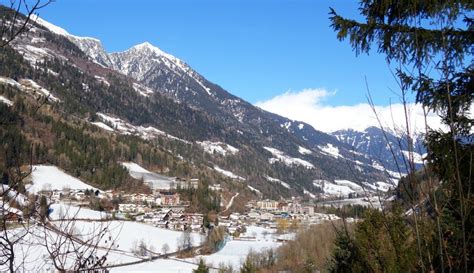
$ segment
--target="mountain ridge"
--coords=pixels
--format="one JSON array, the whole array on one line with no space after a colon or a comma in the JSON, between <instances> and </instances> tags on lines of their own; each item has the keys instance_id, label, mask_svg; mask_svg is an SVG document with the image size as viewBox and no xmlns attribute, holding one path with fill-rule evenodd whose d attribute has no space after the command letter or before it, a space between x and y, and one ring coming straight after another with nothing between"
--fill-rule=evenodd
<instances>
[{"instance_id":1,"label":"mountain ridge","mask_svg":"<svg viewBox=\"0 0 474 273\"><path fill-rule=\"evenodd\" d=\"M198 159L211 169L224 169L246 179L245 183L267 194L284 193L299 194L319 192L312 184L313 179L350 179L375 182L386 179L381 171L371 166L367 158L352 151L350 146L325 133L316 130L306 123L294 121L265 111L231 94L218 85L208 81L184 62L178 59L172 62L167 55L148 43L143 43L123 52L102 54L104 51L98 39L67 37L67 32L55 33L43 27L33 30L31 39L21 38L12 45L35 69L45 74L26 72L17 76L25 78L32 77L62 100L58 105L97 124L106 122L104 116L111 117L127 128L148 128L155 133L154 138L165 139L170 135L192 143L196 141L229 145L239 150L236 154L222 155L207 152L184 143L176 146L176 156L192 162ZM269 184L266 176L284 181L291 189L277 183ZM123 56L135 50L144 51L144 56ZM306 168L296 163L309 163L315 168ZM151 63L144 65L141 59L151 57ZM128 131L113 130L117 133L129 135ZM120 61L120 70L114 67Z\"/></svg>"}]
</instances>

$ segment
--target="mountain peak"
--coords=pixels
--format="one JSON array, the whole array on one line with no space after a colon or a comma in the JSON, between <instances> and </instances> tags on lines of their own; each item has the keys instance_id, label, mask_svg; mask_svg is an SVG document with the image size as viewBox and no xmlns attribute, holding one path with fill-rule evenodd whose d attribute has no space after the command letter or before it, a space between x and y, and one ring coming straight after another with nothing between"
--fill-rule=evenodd
<instances>
[{"instance_id":1,"label":"mountain peak","mask_svg":"<svg viewBox=\"0 0 474 273\"><path fill-rule=\"evenodd\" d=\"M144 42L136 45L135 44L134 48L147 48L154 49L158 47L156 47L149 42L147 41Z\"/></svg>"},{"instance_id":2,"label":"mountain peak","mask_svg":"<svg viewBox=\"0 0 474 273\"><path fill-rule=\"evenodd\" d=\"M171 57L171 55L167 53L166 53L159 48L153 45L147 41L144 42L139 44L138 44L129 49L134 49L140 51L147 51L147 50L157 54L158 55L163 55L167 57Z\"/></svg>"}]
</instances>

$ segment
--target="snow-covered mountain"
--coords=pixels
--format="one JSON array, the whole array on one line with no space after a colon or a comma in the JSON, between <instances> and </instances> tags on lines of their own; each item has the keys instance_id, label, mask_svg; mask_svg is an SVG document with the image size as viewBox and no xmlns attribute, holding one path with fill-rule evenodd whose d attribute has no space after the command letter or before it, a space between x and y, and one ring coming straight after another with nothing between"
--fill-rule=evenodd
<instances>
[{"instance_id":1,"label":"snow-covered mountain","mask_svg":"<svg viewBox=\"0 0 474 273\"><path fill-rule=\"evenodd\" d=\"M88 118L95 117L90 123L111 132L127 135L136 135L144 139L161 138L176 140L184 145L180 152L190 156L199 151L186 145L201 148L200 157L205 156L207 167L212 170L217 166L240 177L253 188L267 193L280 186L280 191L291 191L295 194L318 193L312 182L314 179L364 181L375 182L386 178L379 168L365 154L353 150L350 144L331 135L314 129L311 125L267 112L231 94L219 86L209 81L183 61L146 42L135 46L123 52L107 53L98 39L72 35L66 31L38 18L39 25L32 30L30 36L18 39L12 46L30 65L45 72L36 80L61 101L66 110ZM290 188L277 183L269 183L266 176L284 181ZM26 73L18 77L32 77Z\"/></svg>"},{"instance_id":2,"label":"snow-covered mountain","mask_svg":"<svg viewBox=\"0 0 474 273\"><path fill-rule=\"evenodd\" d=\"M409 161L411 157L410 152L411 149L415 169L421 167L423 162L422 155L426 153L426 149L423 144L423 136L417 133L410 142L412 142L412 148L409 150L408 139L406 135L396 133L390 130L383 130L377 127L369 127L363 131L357 131L352 129L340 130L332 133L338 140L351 146L357 152L368 156L371 160L373 165L379 168L386 168L393 172L407 173L410 165Z\"/></svg>"},{"instance_id":3,"label":"snow-covered mountain","mask_svg":"<svg viewBox=\"0 0 474 273\"><path fill-rule=\"evenodd\" d=\"M315 130L312 126L305 123L292 120L259 109L226 91L220 87L208 81L183 61L172 55L147 42L136 45L127 50L122 52L106 53L101 43L98 39L87 37L80 37L70 34L65 30L39 18L38 23L55 33L66 37L74 43L94 62L115 70L136 80L143 87L165 93L169 95L178 101L182 101L207 112L217 114L218 117L227 121L231 119L239 121L241 126L248 124L256 125L260 131L270 133L265 127L265 122L277 123L281 128L300 140L307 142L307 146L314 148L321 145L331 144L337 146L341 144L328 134Z\"/></svg>"},{"instance_id":4,"label":"snow-covered mountain","mask_svg":"<svg viewBox=\"0 0 474 273\"><path fill-rule=\"evenodd\" d=\"M112 64L111 59L110 61L109 56L103 47L101 41L95 38L89 37L82 37L70 34L69 32L64 29L49 22L37 16L35 16L31 19L40 25L41 25L49 30L54 33L65 37L75 44L88 56L95 62L103 66L110 67Z\"/></svg>"}]
</instances>

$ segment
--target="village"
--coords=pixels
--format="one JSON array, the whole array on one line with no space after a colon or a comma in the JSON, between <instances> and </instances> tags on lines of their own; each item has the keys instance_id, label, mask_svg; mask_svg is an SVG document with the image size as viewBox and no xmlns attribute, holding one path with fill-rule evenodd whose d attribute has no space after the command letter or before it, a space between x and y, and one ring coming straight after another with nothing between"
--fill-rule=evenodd
<instances>
[{"instance_id":1,"label":"village","mask_svg":"<svg viewBox=\"0 0 474 273\"><path fill-rule=\"evenodd\" d=\"M229 235L237 236L245 231L246 226L252 225L275 230L299 226L318 224L324 221L339 219L335 214L316 213L314 204L304 201L300 198L280 199L282 200L258 199L249 201L243 213L234 212L222 213L218 215L216 220L206 226L204 222L205 215L198 213L186 212L190 202L182 200L177 189L197 189L200 182L196 179L173 179L173 187L160 188L155 186L151 193L127 193L123 191L102 191L95 189L71 189L66 187L61 190L44 187L37 193L47 198L49 204L65 203L84 208L95 210L102 210L107 212L107 218L114 220L125 220L139 222L160 228L178 231L187 231L205 234L211 225L224 227ZM220 184L208 186L213 191L221 191Z\"/></svg>"}]
</instances>

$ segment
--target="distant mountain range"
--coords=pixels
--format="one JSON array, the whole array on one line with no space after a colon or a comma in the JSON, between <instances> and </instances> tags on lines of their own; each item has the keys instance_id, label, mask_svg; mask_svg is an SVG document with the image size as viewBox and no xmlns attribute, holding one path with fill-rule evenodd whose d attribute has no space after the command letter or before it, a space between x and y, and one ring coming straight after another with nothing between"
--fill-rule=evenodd
<instances>
[{"instance_id":1,"label":"distant mountain range","mask_svg":"<svg viewBox=\"0 0 474 273\"><path fill-rule=\"evenodd\" d=\"M342 130L329 134L317 130L308 124L283 117L263 110L231 94L218 85L209 81L183 61L146 42L135 46L123 52L107 53L98 39L71 35L63 29L38 18L36 24L27 35L16 40L11 46L35 72L20 71L15 75L8 73L11 60L0 61L4 85L8 80L21 79L33 79L39 86L58 98L57 104L66 111L88 121L104 130L124 135L136 135L145 140L161 139L161 148L166 147L162 142L176 142L180 148L173 152L176 159L193 163L200 158L205 166L223 176L248 185L266 195L312 195L321 191L312 181L319 180L350 180L357 184L364 182L371 184L381 181L391 181L399 171L406 174L406 169L401 167L409 149L399 136L389 133L385 134L394 151L394 161L381 130L373 127L361 132ZM416 148L415 161L421 164L422 145L420 139L413 140Z\"/></svg>"},{"instance_id":2,"label":"distant mountain range","mask_svg":"<svg viewBox=\"0 0 474 273\"><path fill-rule=\"evenodd\" d=\"M409 172L411 161L415 169L422 167L424 154L426 153L426 149L423 143L423 136L418 134L411 140L412 144L408 144L409 141L407 136L402 134L397 134L390 130L383 130L377 127L369 127L362 132L349 129L336 131L332 133L338 140L351 146L356 151L362 154L369 155L373 161L373 165L398 173L405 174Z\"/></svg>"}]
</instances>

